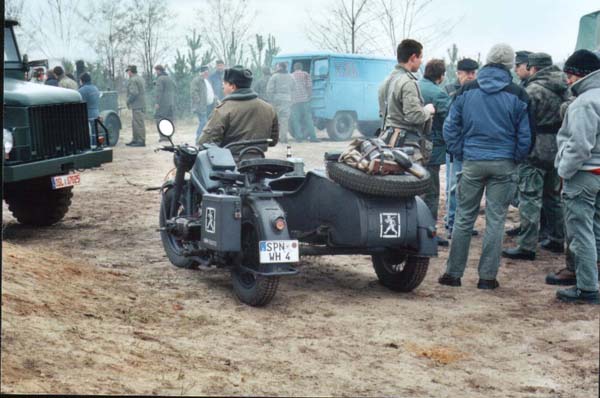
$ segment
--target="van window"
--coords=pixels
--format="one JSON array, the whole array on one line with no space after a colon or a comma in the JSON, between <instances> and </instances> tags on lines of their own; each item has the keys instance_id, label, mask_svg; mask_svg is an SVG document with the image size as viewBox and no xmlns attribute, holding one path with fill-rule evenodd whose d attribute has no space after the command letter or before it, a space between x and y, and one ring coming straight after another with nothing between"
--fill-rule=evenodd
<instances>
[{"instance_id":1,"label":"van window","mask_svg":"<svg viewBox=\"0 0 600 398\"><path fill-rule=\"evenodd\" d=\"M316 78L326 78L329 73L329 59L325 58L326 59L318 59L314 61L313 68L313 76Z\"/></svg>"},{"instance_id":2,"label":"van window","mask_svg":"<svg viewBox=\"0 0 600 398\"><path fill-rule=\"evenodd\" d=\"M334 69L336 78L349 79L357 79L360 77L358 67L356 61L344 60L334 61Z\"/></svg>"},{"instance_id":3,"label":"van window","mask_svg":"<svg viewBox=\"0 0 600 398\"><path fill-rule=\"evenodd\" d=\"M292 59L291 72L294 72L294 66L296 63L300 63L302 66L302 70L305 72L310 73L310 69L311 59L294 59L293 61Z\"/></svg>"}]
</instances>

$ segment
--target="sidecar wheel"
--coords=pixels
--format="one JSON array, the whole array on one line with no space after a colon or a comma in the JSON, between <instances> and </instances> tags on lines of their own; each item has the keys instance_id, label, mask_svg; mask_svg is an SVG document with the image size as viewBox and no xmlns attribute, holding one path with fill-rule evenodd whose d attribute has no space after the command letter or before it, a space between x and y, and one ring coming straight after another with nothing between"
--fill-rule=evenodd
<instances>
[{"instance_id":1,"label":"sidecar wheel","mask_svg":"<svg viewBox=\"0 0 600 398\"><path fill-rule=\"evenodd\" d=\"M172 264L179 268L194 269L198 267L198 264L193 260L187 257L182 254L183 247L181 241L167 231L161 230L160 233L162 243L166 254ZM168 211L163 209L170 209L171 202L175 193L173 188L169 188L162 196L161 207L159 214L159 224L161 228L165 227L167 218L165 212ZM183 207L180 203L176 210L179 213L183 211Z\"/></svg>"},{"instance_id":2,"label":"sidecar wheel","mask_svg":"<svg viewBox=\"0 0 600 398\"><path fill-rule=\"evenodd\" d=\"M234 291L239 300L249 305L259 307L267 305L273 298L277 290L279 281L279 277L275 276L267 276L257 275L238 266L234 266L232 270L232 280ZM248 223L243 225L242 234L242 264L248 268L258 270L259 264L258 241L258 235L254 225Z\"/></svg>"},{"instance_id":3,"label":"sidecar wheel","mask_svg":"<svg viewBox=\"0 0 600 398\"><path fill-rule=\"evenodd\" d=\"M381 284L392 290L402 292L410 292L420 285L424 279L428 269L429 262L429 258L425 257L407 256L403 256L396 253L381 254L373 255L372 260L375 271Z\"/></svg>"}]
</instances>

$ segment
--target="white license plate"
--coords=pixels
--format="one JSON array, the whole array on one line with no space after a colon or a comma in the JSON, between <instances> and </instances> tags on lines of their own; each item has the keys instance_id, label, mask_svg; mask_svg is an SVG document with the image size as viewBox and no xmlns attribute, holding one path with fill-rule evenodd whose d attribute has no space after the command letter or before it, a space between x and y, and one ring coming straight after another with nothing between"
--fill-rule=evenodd
<instances>
[{"instance_id":1,"label":"white license plate","mask_svg":"<svg viewBox=\"0 0 600 398\"><path fill-rule=\"evenodd\" d=\"M269 240L267 241L260 241L259 243L260 263L294 263L299 261L299 244L297 240Z\"/></svg>"},{"instance_id":2,"label":"white license plate","mask_svg":"<svg viewBox=\"0 0 600 398\"><path fill-rule=\"evenodd\" d=\"M54 190L69 187L80 184L80 173L71 174L51 177L52 187Z\"/></svg>"}]
</instances>

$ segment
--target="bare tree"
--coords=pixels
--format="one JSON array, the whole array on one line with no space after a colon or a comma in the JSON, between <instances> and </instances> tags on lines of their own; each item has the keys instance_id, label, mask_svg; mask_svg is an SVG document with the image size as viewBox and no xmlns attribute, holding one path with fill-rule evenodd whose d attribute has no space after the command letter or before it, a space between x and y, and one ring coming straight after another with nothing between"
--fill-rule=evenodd
<instances>
[{"instance_id":1,"label":"bare tree","mask_svg":"<svg viewBox=\"0 0 600 398\"><path fill-rule=\"evenodd\" d=\"M141 61L144 75L147 85L151 85L153 68L158 61L166 52L168 48L168 33L172 26L171 22L174 16L169 10L163 0L133 0L130 19L128 22L134 27L132 32L133 42Z\"/></svg>"},{"instance_id":2,"label":"bare tree","mask_svg":"<svg viewBox=\"0 0 600 398\"><path fill-rule=\"evenodd\" d=\"M6 0L5 5L4 14L6 19L13 19L20 20L24 13L25 0Z\"/></svg>"},{"instance_id":3,"label":"bare tree","mask_svg":"<svg viewBox=\"0 0 600 398\"><path fill-rule=\"evenodd\" d=\"M374 15L369 10L373 4L373 0L339 0L324 14L324 18L311 24L310 28L307 31L307 36L310 41L321 48L337 52L354 53L359 53L372 52L376 46L376 40L372 33L370 27L374 21Z\"/></svg>"},{"instance_id":4,"label":"bare tree","mask_svg":"<svg viewBox=\"0 0 600 398\"><path fill-rule=\"evenodd\" d=\"M203 25L202 34L207 41L214 54L228 65L243 64L245 60L244 53L244 44L248 37L250 27L256 15L249 0L207 0L206 6L202 9L195 10Z\"/></svg>"},{"instance_id":5,"label":"bare tree","mask_svg":"<svg viewBox=\"0 0 600 398\"><path fill-rule=\"evenodd\" d=\"M380 17L383 34L387 37L392 53L395 54L396 47L401 40L408 38L412 38L418 40L428 47L435 47L440 41L448 36L457 24L458 20L448 19L440 19L433 21L427 17L432 10L432 6L435 0L378 0L377 7L381 9L381 13Z\"/></svg>"}]
</instances>

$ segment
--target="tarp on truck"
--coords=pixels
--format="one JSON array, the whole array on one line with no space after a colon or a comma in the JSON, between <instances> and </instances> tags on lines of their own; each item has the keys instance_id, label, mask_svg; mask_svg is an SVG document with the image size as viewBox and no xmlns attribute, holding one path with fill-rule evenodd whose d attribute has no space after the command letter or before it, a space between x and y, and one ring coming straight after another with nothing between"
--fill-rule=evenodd
<instances>
[{"instance_id":1,"label":"tarp on truck","mask_svg":"<svg viewBox=\"0 0 600 398\"><path fill-rule=\"evenodd\" d=\"M580 19L579 30L576 47L576 50L585 49L592 51L600 50L600 9L598 11L585 15Z\"/></svg>"}]
</instances>

